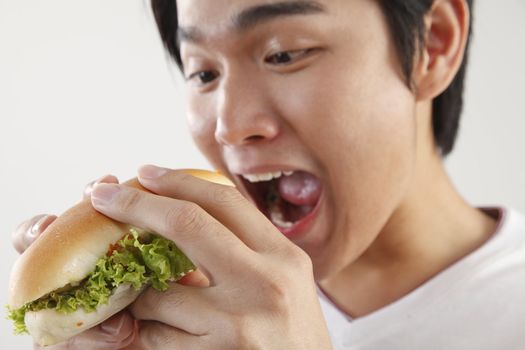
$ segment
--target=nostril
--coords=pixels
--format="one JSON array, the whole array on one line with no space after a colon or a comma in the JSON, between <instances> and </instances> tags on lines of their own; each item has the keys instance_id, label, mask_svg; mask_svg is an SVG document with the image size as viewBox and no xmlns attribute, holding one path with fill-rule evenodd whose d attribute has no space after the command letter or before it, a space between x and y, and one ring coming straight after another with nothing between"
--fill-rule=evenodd
<instances>
[{"instance_id":1,"label":"nostril","mask_svg":"<svg viewBox=\"0 0 525 350\"><path fill-rule=\"evenodd\" d=\"M246 137L244 141L247 142L253 142L263 140L265 137L261 135L251 135L253 136Z\"/></svg>"}]
</instances>

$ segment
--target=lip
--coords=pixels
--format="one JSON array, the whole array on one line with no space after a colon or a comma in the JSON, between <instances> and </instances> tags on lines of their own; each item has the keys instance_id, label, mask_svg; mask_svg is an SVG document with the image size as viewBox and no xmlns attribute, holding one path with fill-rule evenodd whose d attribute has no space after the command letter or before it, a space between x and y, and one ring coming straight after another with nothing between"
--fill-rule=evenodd
<instances>
[{"instance_id":1,"label":"lip","mask_svg":"<svg viewBox=\"0 0 525 350\"><path fill-rule=\"evenodd\" d=\"M296 222L290 228L285 228L274 225L281 233L291 240L300 238L308 232L313 225L320 211L321 205L324 199L324 188L322 188L319 198L312 211L304 217ZM244 180L240 174L253 174L270 172L281 171L304 171L297 168L292 168L288 166L272 166L270 167L266 166L264 167L256 167L248 169L245 171L234 173L236 179L237 187L241 189L245 195L259 210L262 214L264 210L251 195L244 183Z\"/></svg>"},{"instance_id":2,"label":"lip","mask_svg":"<svg viewBox=\"0 0 525 350\"><path fill-rule=\"evenodd\" d=\"M324 195L324 190L323 190L313 210L304 217L298 221L294 223L292 227L288 228L283 228L273 225L284 235L291 240L300 238L306 234L314 224L315 220L319 214L321 205L323 201Z\"/></svg>"}]
</instances>

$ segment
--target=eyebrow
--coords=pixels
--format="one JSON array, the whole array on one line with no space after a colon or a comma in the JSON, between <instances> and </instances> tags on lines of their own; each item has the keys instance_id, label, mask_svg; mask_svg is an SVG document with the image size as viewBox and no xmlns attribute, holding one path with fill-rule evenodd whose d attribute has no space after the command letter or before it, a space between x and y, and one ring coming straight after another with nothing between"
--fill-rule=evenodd
<instances>
[{"instance_id":1,"label":"eyebrow","mask_svg":"<svg viewBox=\"0 0 525 350\"><path fill-rule=\"evenodd\" d=\"M307 0L298 0L296 1L283 1L269 4L257 5L248 8L235 15L232 20L233 25L233 29L239 32L244 32L262 23L267 22L279 17L316 14L326 12L325 7L317 1ZM191 42L197 42L202 41L204 36L198 28L193 26L187 27L178 26L177 31L177 45L184 41Z\"/></svg>"}]
</instances>

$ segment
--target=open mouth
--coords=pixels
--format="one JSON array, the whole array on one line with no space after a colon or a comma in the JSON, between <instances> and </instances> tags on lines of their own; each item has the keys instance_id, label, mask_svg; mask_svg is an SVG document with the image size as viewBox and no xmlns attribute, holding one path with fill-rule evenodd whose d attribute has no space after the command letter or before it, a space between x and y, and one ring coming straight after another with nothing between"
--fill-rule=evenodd
<instances>
[{"instance_id":1,"label":"open mouth","mask_svg":"<svg viewBox=\"0 0 525 350\"><path fill-rule=\"evenodd\" d=\"M322 186L320 180L314 175L304 171L284 172L279 172L251 175L242 175L241 177L246 189L262 213L276 226L283 232L291 230L311 215L319 202L322 191Z\"/></svg>"}]
</instances>

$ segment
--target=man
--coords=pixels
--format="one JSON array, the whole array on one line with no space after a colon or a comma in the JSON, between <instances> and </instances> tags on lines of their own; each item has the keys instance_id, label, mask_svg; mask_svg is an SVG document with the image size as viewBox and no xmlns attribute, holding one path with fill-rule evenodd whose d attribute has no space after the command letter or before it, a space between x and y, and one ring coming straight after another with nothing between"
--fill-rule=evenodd
<instances>
[{"instance_id":1,"label":"man","mask_svg":"<svg viewBox=\"0 0 525 350\"><path fill-rule=\"evenodd\" d=\"M444 170L441 158L452 150L461 104L461 91L470 26L470 2L463 0L407 1L336 0L300 1L220 0L152 1L161 35L169 52L178 62L187 81L189 128L197 144L213 166L236 182L238 191L194 179L177 171L148 166L139 169L140 182L160 197L118 186L114 178L102 179L90 194L96 209L118 220L151 229L175 241L200 268L185 285L174 285L166 295L147 290L129 310L59 347L121 348L280 349L519 349L520 326L525 319L523 295L514 281L521 280L525 269L523 250L525 219L517 213L473 208L456 192ZM15 238L20 251L25 247L20 243L32 222L22 225ZM43 217L37 232L43 231L52 217ZM134 320L140 320L139 332L133 327Z\"/></svg>"}]
</instances>

